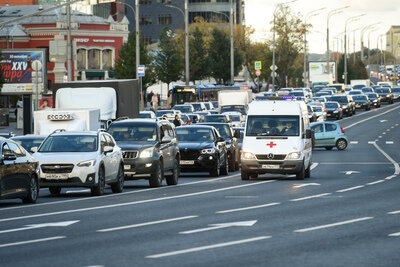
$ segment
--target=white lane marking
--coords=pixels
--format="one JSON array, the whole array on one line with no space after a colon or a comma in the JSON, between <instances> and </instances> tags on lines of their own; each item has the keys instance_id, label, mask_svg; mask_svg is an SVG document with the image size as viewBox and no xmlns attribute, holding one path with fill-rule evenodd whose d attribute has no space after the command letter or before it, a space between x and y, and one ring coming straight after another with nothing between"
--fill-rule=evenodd
<instances>
[{"instance_id":1,"label":"white lane marking","mask_svg":"<svg viewBox=\"0 0 400 267\"><path fill-rule=\"evenodd\" d=\"M380 183L386 181L384 180L379 180L372 182L366 184L368 185L372 185Z\"/></svg>"},{"instance_id":2,"label":"white lane marking","mask_svg":"<svg viewBox=\"0 0 400 267\"><path fill-rule=\"evenodd\" d=\"M346 175L350 175L354 173L356 174L361 172L357 171L340 171L340 173L344 173Z\"/></svg>"},{"instance_id":3,"label":"white lane marking","mask_svg":"<svg viewBox=\"0 0 400 267\"><path fill-rule=\"evenodd\" d=\"M384 135L387 133L385 132L381 133Z\"/></svg>"},{"instance_id":4,"label":"white lane marking","mask_svg":"<svg viewBox=\"0 0 400 267\"><path fill-rule=\"evenodd\" d=\"M390 129L385 130L388 132L390 132Z\"/></svg>"},{"instance_id":5,"label":"white lane marking","mask_svg":"<svg viewBox=\"0 0 400 267\"><path fill-rule=\"evenodd\" d=\"M79 222L79 220L74 220L76 221L69 221L50 223L46 223L36 224L26 225L26 227L11 229L0 231L0 234L5 233L20 231L28 230L33 229L48 227L66 227L75 223Z\"/></svg>"},{"instance_id":6,"label":"white lane marking","mask_svg":"<svg viewBox=\"0 0 400 267\"><path fill-rule=\"evenodd\" d=\"M271 236L260 236L258 237L252 238L234 241L205 246L197 247L181 250L164 253L146 256L146 258L159 258L177 255L195 252L206 250L223 247L241 244L253 242L257 241L271 238Z\"/></svg>"},{"instance_id":7,"label":"white lane marking","mask_svg":"<svg viewBox=\"0 0 400 267\"><path fill-rule=\"evenodd\" d=\"M218 211L214 213L218 214L221 214L234 212L248 210L261 208L273 206L281 204L282 203L277 202L275 203L270 203L261 205L251 206L241 208L226 210Z\"/></svg>"},{"instance_id":8,"label":"white lane marking","mask_svg":"<svg viewBox=\"0 0 400 267\"><path fill-rule=\"evenodd\" d=\"M395 161L384 151L375 143L374 145L376 149L382 153L390 162L394 165L395 169L394 175L397 176L400 172L400 168L399 164Z\"/></svg>"},{"instance_id":9,"label":"white lane marking","mask_svg":"<svg viewBox=\"0 0 400 267\"><path fill-rule=\"evenodd\" d=\"M215 178L199 181L182 184L180 184L173 186L164 187L152 188L144 189L136 191L122 192L123 193L114 194L99 196L94 196L77 199L66 200L53 202L43 203L32 205L20 205L22 206L4 208L0 209L0 211L7 210L19 209L24 208L33 208L41 206L59 204L72 202L83 201L95 200L99 198L118 197L125 195L140 193L149 191L158 190L168 189L190 185L204 183L212 182L216 181L229 179L240 176L240 174L237 174L227 177Z\"/></svg>"},{"instance_id":10,"label":"white lane marking","mask_svg":"<svg viewBox=\"0 0 400 267\"><path fill-rule=\"evenodd\" d=\"M392 141L386 141L386 144L394 144L394 142Z\"/></svg>"},{"instance_id":11,"label":"white lane marking","mask_svg":"<svg viewBox=\"0 0 400 267\"><path fill-rule=\"evenodd\" d=\"M361 185L353 187L340 190L336 191L336 192L340 193L354 190L361 188L365 187L363 186L365 185Z\"/></svg>"},{"instance_id":12,"label":"white lane marking","mask_svg":"<svg viewBox=\"0 0 400 267\"><path fill-rule=\"evenodd\" d=\"M388 212L387 214L393 215L398 214L400 213L400 210L398 210L396 211Z\"/></svg>"},{"instance_id":13,"label":"white lane marking","mask_svg":"<svg viewBox=\"0 0 400 267\"><path fill-rule=\"evenodd\" d=\"M362 217L364 218L359 218L345 221L329 224L323 225L307 228L302 229L294 230L294 232L305 232L317 230L327 228L338 226L342 225L349 224L362 221L373 219L375 217Z\"/></svg>"},{"instance_id":14,"label":"white lane marking","mask_svg":"<svg viewBox=\"0 0 400 267\"><path fill-rule=\"evenodd\" d=\"M26 244L42 242L54 240L66 238L66 236L57 236L53 237L45 238L40 239L30 240L18 242L5 244L0 244L0 248L5 247L20 245L22 245Z\"/></svg>"},{"instance_id":15,"label":"white lane marking","mask_svg":"<svg viewBox=\"0 0 400 267\"><path fill-rule=\"evenodd\" d=\"M121 230L140 227L151 225L166 223L176 221L185 220L200 217L196 215L191 215L193 216L189 216L174 218L168 219L155 221L143 223L136 224L123 226L119 227L109 228L97 230L97 232L107 232Z\"/></svg>"},{"instance_id":16,"label":"white lane marking","mask_svg":"<svg viewBox=\"0 0 400 267\"><path fill-rule=\"evenodd\" d=\"M391 179L396 177L398 175L392 175L387 177L386 176L385 180L391 180Z\"/></svg>"},{"instance_id":17,"label":"white lane marking","mask_svg":"<svg viewBox=\"0 0 400 267\"><path fill-rule=\"evenodd\" d=\"M386 122L388 121L386 120L380 120L381 123Z\"/></svg>"},{"instance_id":18,"label":"white lane marking","mask_svg":"<svg viewBox=\"0 0 400 267\"><path fill-rule=\"evenodd\" d=\"M15 217L0 219L0 222L6 221L10 221L47 216L72 213L89 211L117 207L134 205L154 202L167 200L174 199L183 198L201 195L230 190L235 189L267 183L273 182L276 180L270 180L264 181L254 183L250 183L242 185L228 187L217 189L186 194L174 196L157 198L138 201L129 202L114 204L84 208L79 209L67 210L55 212L46 213Z\"/></svg>"},{"instance_id":19,"label":"white lane marking","mask_svg":"<svg viewBox=\"0 0 400 267\"><path fill-rule=\"evenodd\" d=\"M397 123L394 125L399 126L399 124Z\"/></svg>"},{"instance_id":20,"label":"white lane marking","mask_svg":"<svg viewBox=\"0 0 400 267\"><path fill-rule=\"evenodd\" d=\"M377 142L373 141L368 141L368 144L375 144Z\"/></svg>"},{"instance_id":21,"label":"white lane marking","mask_svg":"<svg viewBox=\"0 0 400 267\"><path fill-rule=\"evenodd\" d=\"M230 223L210 224L208 225L209 227L192 230L184 231L178 233L180 234L190 234L208 231L220 229L224 228L235 227L249 227L254 225L257 221L258 220L252 220L250 221L230 222Z\"/></svg>"},{"instance_id":22,"label":"white lane marking","mask_svg":"<svg viewBox=\"0 0 400 267\"><path fill-rule=\"evenodd\" d=\"M350 141L350 144L358 144L358 141Z\"/></svg>"},{"instance_id":23,"label":"white lane marking","mask_svg":"<svg viewBox=\"0 0 400 267\"><path fill-rule=\"evenodd\" d=\"M387 165L392 163L384 162L322 162L319 164L328 165L333 165L337 164L344 165Z\"/></svg>"},{"instance_id":24,"label":"white lane marking","mask_svg":"<svg viewBox=\"0 0 400 267\"><path fill-rule=\"evenodd\" d=\"M400 236L400 232L396 232L398 233L394 233L387 235L390 236L395 237Z\"/></svg>"},{"instance_id":25,"label":"white lane marking","mask_svg":"<svg viewBox=\"0 0 400 267\"><path fill-rule=\"evenodd\" d=\"M312 170L316 168L319 164L320 163L312 163L311 167L309 168Z\"/></svg>"},{"instance_id":26,"label":"white lane marking","mask_svg":"<svg viewBox=\"0 0 400 267\"><path fill-rule=\"evenodd\" d=\"M381 137L383 136L378 136L379 139L383 138Z\"/></svg>"},{"instance_id":27,"label":"white lane marking","mask_svg":"<svg viewBox=\"0 0 400 267\"><path fill-rule=\"evenodd\" d=\"M350 128L354 126L364 122L375 118L381 116L385 114L393 111L400 108L400 106L393 108L381 113L367 118L359 121L348 126L344 128L345 130ZM366 112L363 113L361 114L365 114L372 111L370 111ZM356 116L358 116L357 114Z\"/></svg>"},{"instance_id":28,"label":"white lane marking","mask_svg":"<svg viewBox=\"0 0 400 267\"><path fill-rule=\"evenodd\" d=\"M65 192L66 194L73 193L77 193L90 192L90 189L86 189L82 190L70 190Z\"/></svg>"},{"instance_id":29,"label":"white lane marking","mask_svg":"<svg viewBox=\"0 0 400 267\"><path fill-rule=\"evenodd\" d=\"M300 188L310 186L318 186L321 184L315 183L306 183L304 184L296 184L292 187L296 188Z\"/></svg>"},{"instance_id":30,"label":"white lane marking","mask_svg":"<svg viewBox=\"0 0 400 267\"><path fill-rule=\"evenodd\" d=\"M391 129L394 129L394 126L391 126Z\"/></svg>"},{"instance_id":31,"label":"white lane marking","mask_svg":"<svg viewBox=\"0 0 400 267\"><path fill-rule=\"evenodd\" d=\"M314 195L301 198L293 199L289 200L293 202L305 200L316 198L322 197L324 196L331 195L331 193L324 193L322 194Z\"/></svg>"}]
</instances>

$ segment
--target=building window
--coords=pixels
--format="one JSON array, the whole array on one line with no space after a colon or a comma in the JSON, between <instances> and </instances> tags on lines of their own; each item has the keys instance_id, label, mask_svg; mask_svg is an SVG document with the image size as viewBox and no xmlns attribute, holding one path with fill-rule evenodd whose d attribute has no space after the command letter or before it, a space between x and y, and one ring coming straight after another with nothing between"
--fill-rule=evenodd
<instances>
[{"instance_id":1,"label":"building window","mask_svg":"<svg viewBox=\"0 0 400 267\"><path fill-rule=\"evenodd\" d=\"M158 24L164 24L162 25L168 24L172 24L172 18L171 14L165 14L167 15L161 14L159 15L158 16Z\"/></svg>"},{"instance_id":2,"label":"building window","mask_svg":"<svg viewBox=\"0 0 400 267\"><path fill-rule=\"evenodd\" d=\"M102 69L105 70L110 70L112 67L112 50L110 49L106 49L102 51Z\"/></svg>"},{"instance_id":3,"label":"building window","mask_svg":"<svg viewBox=\"0 0 400 267\"><path fill-rule=\"evenodd\" d=\"M152 37L150 36L143 36L143 41L145 45L148 45L152 43Z\"/></svg>"},{"instance_id":4,"label":"building window","mask_svg":"<svg viewBox=\"0 0 400 267\"><path fill-rule=\"evenodd\" d=\"M140 0L139 3L141 5L151 4L152 2L152 0Z\"/></svg>"},{"instance_id":5,"label":"building window","mask_svg":"<svg viewBox=\"0 0 400 267\"><path fill-rule=\"evenodd\" d=\"M98 49L92 49L88 51L88 69L100 69L100 57L101 51Z\"/></svg>"},{"instance_id":6,"label":"building window","mask_svg":"<svg viewBox=\"0 0 400 267\"><path fill-rule=\"evenodd\" d=\"M150 15L145 15L141 17L140 21L140 25L148 25L152 24L152 20Z\"/></svg>"},{"instance_id":7,"label":"building window","mask_svg":"<svg viewBox=\"0 0 400 267\"><path fill-rule=\"evenodd\" d=\"M77 68L80 69L86 69L86 57L87 51L84 49L78 49L77 52Z\"/></svg>"}]
</instances>

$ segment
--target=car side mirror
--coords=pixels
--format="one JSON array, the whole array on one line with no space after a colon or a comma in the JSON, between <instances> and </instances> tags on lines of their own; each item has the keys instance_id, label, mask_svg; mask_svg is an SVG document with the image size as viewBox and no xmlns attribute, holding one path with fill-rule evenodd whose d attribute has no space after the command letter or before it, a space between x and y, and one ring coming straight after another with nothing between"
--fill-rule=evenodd
<instances>
[{"instance_id":1,"label":"car side mirror","mask_svg":"<svg viewBox=\"0 0 400 267\"><path fill-rule=\"evenodd\" d=\"M105 146L103 150L104 153L108 153L113 151L115 149L111 146Z\"/></svg>"},{"instance_id":2,"label":"car side mirror","mask_svg":"<svg viewBox=\"0 0 400 267\"><path fill-rule=\"evenodd\" d=\"M217 140L217 142L225 142L225 139L222 137L218 137Z\"/></svg>"},{"instance_id":3,"label":"car side mirror","mask_svg":"<svg viewBox=\"0 0 400 267\"><path fill-rule=\"evenodd\" d=\"M35 147L33 147L29 150L33 153L36 153L38 151L38 147L36 145Z\"/></svg>"},{"instance_id":4,"label":"car side mirror","mask_svg":"<svg viewBox=\"0 0 400 267\"><path fill-rule=\"evenodd\" d=\"M3 160L12 161L16 160L17 158L15 154L10 153L6 153L5 155L4 153Z\"/></svg>"},{"instance_id":5,"label":"car side mirror","mask_svg":"<svg viewBox=\"0 0 400 267\"><path fill-rule=\"evenodd\" d=\"M305 138L307 139L311 139L312 137L312 130L310 129L306 129Z\"/></svg>"},{"instance_id":6,"label":"car side mirror","mask_svg":"<svg viewBox=\"0 0 400 267\"><path fill-rule=\"evenodd\" d=\"M240 130L238 129L237 128L234 132L234 137L238 139L240 139Z\"/></svg>"},{"instance_id":7,"label":"car side mirror","mask_svg":"<svg viewBox=\"0 0 400 267\"><path fill-rule=\"evenodd\" d=\"M161 143L170 143L172 140L173 139L169 136L164 136L161 141Z\"/></svg>"}]
</instances>

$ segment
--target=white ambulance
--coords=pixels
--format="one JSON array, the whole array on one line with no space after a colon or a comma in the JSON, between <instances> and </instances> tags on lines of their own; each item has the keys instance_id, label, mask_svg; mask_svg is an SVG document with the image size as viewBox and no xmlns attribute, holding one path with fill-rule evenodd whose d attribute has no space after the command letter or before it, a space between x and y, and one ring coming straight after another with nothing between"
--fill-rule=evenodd
<instances>
[{"instance_id":1,"label":"white ambulance","mask_svg":"<svg viewBox=\"0 0 400 267\"><path fill-rule=\"evenodd\" d=\"M281 98L277 97L279 100L257 101L252 102L249 108L243 141L241 162L242 166L241 171L241 176L242 180L247 180L251 177L255 178L260 174L270 173L279 174L296 174L297 179L302 179L310 177L310 172L312 153L312 134L308 117L308 110L306 104L302 101L296 101L280 100Z\"/></svg>"}]
</instances>

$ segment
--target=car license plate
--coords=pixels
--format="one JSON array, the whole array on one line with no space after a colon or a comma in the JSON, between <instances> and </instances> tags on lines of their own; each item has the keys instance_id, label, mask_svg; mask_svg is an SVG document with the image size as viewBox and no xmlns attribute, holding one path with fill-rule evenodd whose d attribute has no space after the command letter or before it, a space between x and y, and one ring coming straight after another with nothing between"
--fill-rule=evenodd
<instances>
[{"instance_id":1,"label":"car license plate","mask_svg":"<svg viewBox=\"0 0 400 267\"><path fill-rule=\"evenodd\" d=\"M130 170L131 169L131 165L124 165L124 170Z\"/></svg>"},{"instance_id":2,"label":"car license plate","mask_svg":"<svg viewBox=\"0 0 400 267\"><path fill-rule=\"evenodd\" d=\"M182 165L193 165L194 164L194 160L189 160L191 161L187 160L181 160L180 163Z\"/></svg>"},{"instance_id":3,"label":"car license plate","mask_svg":"<svg viewBox=\"0 0 400 267\"><path fill-rule=\"evenodd\" d=\"M262 165L262 169L279 169L279 165Z\"/></svg>"},{"instance_id":4,"label":"car license plate","mask_svg":"<svg viewBox=\"0 0 400 267\"><path fill-rule=\"evenodd\" d=\"M45 178L48 179L68 179L68 174L45 174Z\"/></svg>"}]
</instances>

